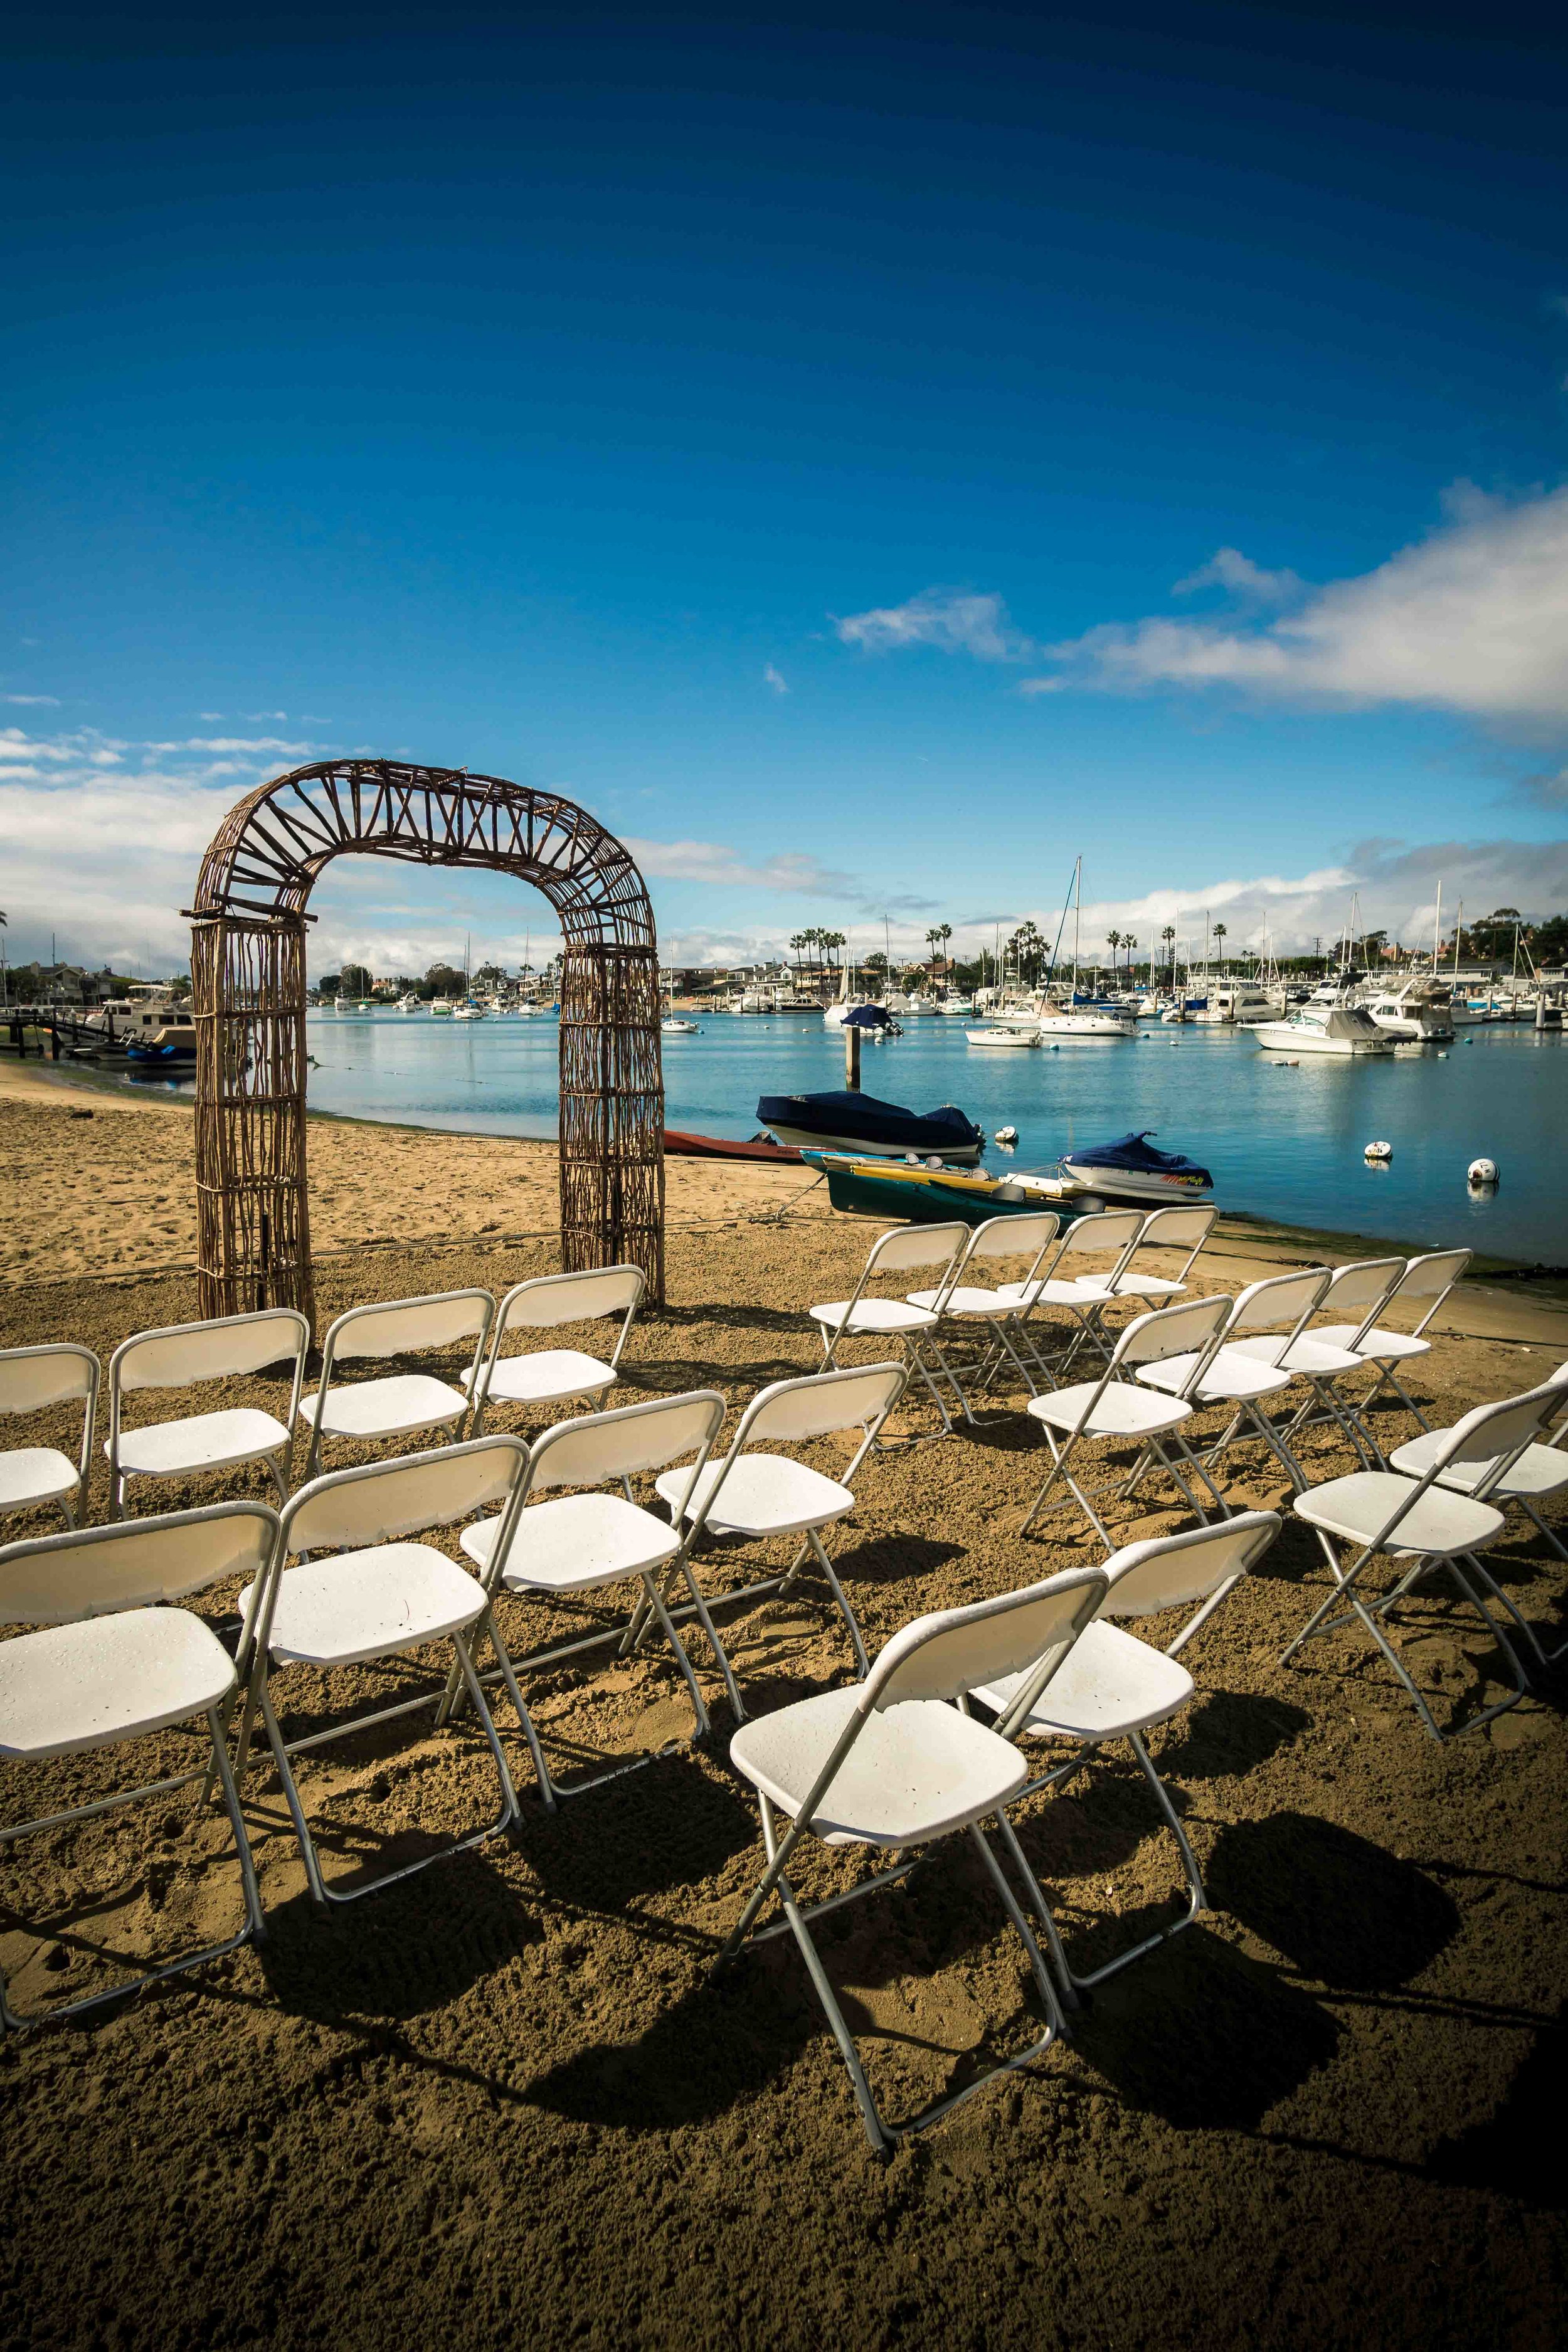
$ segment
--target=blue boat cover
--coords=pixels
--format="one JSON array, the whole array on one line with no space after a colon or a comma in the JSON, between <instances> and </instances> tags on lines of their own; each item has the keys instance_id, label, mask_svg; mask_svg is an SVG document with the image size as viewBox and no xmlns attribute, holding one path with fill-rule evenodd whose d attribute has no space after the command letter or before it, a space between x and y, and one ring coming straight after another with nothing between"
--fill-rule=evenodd
<instances>
[{"instance_id":1,"label":"blue boat cover","mask_svg":"<svg viewBox=\"0 0 1568 2352\"><path fill-rule=\"evenodd\" d=\"M884 1006L872 1004L855 1006L846 1013L841 1026L872 1030L878 1030L899 1027Z\"/></svg>"},{"instance_id":2,"label":"blue boat cover","mask_svg":"<svg viewBox=\"0 0 1568 2352\"><path fill-rule=\"evenodd\" d=\"M1200 1181L1204 1187L1212 1189L1213 1180L1210 1172L1182 1154L1169 1154L1151 1146L1146 1139L1157 1130L1135 1131L1100 1146L1076 1149L1064 1155L1064 1163L1079 1168L1100 1167L1135 1171L1182 1175Z\"/></svg>"},{"instance_id":3,"label":"blue boat cover","mask_svg":"<svg viewBox=\"0 0 1568 2352\"><path fill-rule=\"evenodd\" d=\"M784 1126L828 1137L853 1137L887 1150L911 1150L938 1155L959 1149L968 1150L984 1141L984 1131L958 1108L948 1105L923 1116L858 1091L840 1090L759 1098L756 1116L764 1127Z\"/></svg>"}]
</instances>

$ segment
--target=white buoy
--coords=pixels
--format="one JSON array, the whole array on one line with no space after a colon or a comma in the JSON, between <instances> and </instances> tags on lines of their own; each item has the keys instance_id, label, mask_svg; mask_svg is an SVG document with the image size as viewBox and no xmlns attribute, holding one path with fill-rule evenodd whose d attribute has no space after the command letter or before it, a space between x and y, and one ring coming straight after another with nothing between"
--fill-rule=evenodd
<instances>
[{"instance_id":1,"label":"white buoy","mask_svg":"<svg viewBox=\"0 0 1568 2352\"><path fill-rule=\"evenodd\" d=\"M1369 1163L1386 1164L1391 1161L1394 1155L1392 1143L1385 1140L1373 1140L1364 1146L1363 1157Z\"/></svg>"},{"instance_id":2,"label":"white buoy","mask_svg":"<svg viewBox=\"0 0 1568 2352\"><path fill-rule=\"evenodd\" d=\"M1016 1144L1018 1139L1018 1132L1015 1126L1007 1125L1000 1128L994 1131L994 1139L998 1144L1006 1145Z\"/></svg>"},{"instance_id":3,"label":"white buoy","mask_svg":"<svg viewBox=\"0 0 1568 2352\"><path fill-rule=\"evenodd\" d=\"M1482 1157L1475 1160L1470 1163L1467 1171L1468 1183L1474 1188L1494 1187L1499 1181L1499 1171L1496 1162L1489 1158Z\"/></svg>"}]
</instances>

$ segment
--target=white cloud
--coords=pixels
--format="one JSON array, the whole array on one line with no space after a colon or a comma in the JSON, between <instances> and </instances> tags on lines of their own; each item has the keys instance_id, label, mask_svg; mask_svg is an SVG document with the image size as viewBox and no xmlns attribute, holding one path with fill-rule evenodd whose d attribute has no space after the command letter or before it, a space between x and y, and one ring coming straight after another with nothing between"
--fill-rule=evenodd
<instances>
[{"instance_id":1,"label":"white cloud","mask_svg":"<svg viewBox=\"0 0 1568 2352\"><path fill-rule=\"evenodd\" d=\"M1209 587L1219 587L1256 603L1286 603L1302 592L1303 583L1296 572L1289 569L1269 571L1260 568L1235 548L1221 547L1206 563L1173 584L1173 593L1184 594Z\"/></svg>"},{"instance_id":2,"label":"white cloud","mask_svg":"<svg viewBox=\"0 0 1568 2352\"><path fill-rule=\"evenodd\" d=\"M763 675L763 682L771 688L775 694L782 696L787 694L789 690L786 681L771 661L765 666Z\"/></svg>"},{"instance_id":3,"label":"white cloud","mask_svg":"<svg viewBox=\"0 0 1568 2352\"><path fill-rule=\"evenodd\" d=\"M1061 667L1056 674L1024 682L1024 692L1058 691L1067 685L1127 692L1162 686L1228 686L1258 698L1340 707L1394 704L1457 711L1489 722L1539 727L1568 721L1568 487L1509 504L1460 483L1448 494L1445 521L1425 540L1401 551L1374 571L1316 589L1299 610L1259 629L1151 617L1135 624L1107 624L1045 650Z\"/></svg>"},{"instance_id":4,"label":"white cloud","mask_svg":"<svg viewBox=\"0 0 1568 2352\"><path fill-rule=\"evenodd\" d=\"M728 845L695 841L668 843L626 836L625 845L647 877L810 893L827 898L860 897L864 887L852 876L828 868L806 853L779 852L759 862L750 861Z\"/></svg>"},{"instance_id":5,"label":"white cloud","mask_svg":"<svg viewBox=\"0 0 1568 2352\"><path fill-rule=\"evenodd\" d=\"M13 693L0 694L0 701L15 706L59 707L58 698L47 695Z\"/></svg>"},{"instance_id":6,"label":"white cloud","mask_svg":"<svg viewBox=\"0 0 1568 2352\"><path fill-rule=\"evenodd\" d=\"M1026 659L1036 650L1030 640L1015 628L1000 594L931 588L900 606L875 609L847 617L831 616L839 640L871 652L883 652L915 646L929 646L949 653L963 652L984 662L1012 662Z\"/></svg>"},{"instance_id":7,"label":"white cloud","mask_svg":"<svg viewBox=\"0 0 1568 2352\"><path fill-rule=\"evenodd\" d=\"M270 737L249 738L217 737L150 742L142 748L149 754L166 754L185 751L206 751L216 753L237 753L253 755L271 751L302 756L317 747L307 741L294 741Z\"/></svg>"}]
</instances>

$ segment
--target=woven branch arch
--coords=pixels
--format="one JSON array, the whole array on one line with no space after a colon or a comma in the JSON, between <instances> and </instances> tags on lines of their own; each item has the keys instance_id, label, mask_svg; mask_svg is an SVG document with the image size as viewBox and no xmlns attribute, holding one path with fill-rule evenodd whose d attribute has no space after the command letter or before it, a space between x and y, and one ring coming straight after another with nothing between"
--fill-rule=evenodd
<instances>
[{"instance_id":1,"label":"woven branch arch","mask_svg":"<svg viewBox=\"0 0 1568 2352\"><path fill-rule=\"evenodd\" d=\"M574 802L485 775L376 760L339 760L305 767L258 788L233 808L203 858L194 908L192 974L197 1043L195 1137L201 1313L208 1318L284 1303L313 1314L306 1150L306 910L312 885L333 857L357 852L428 866L490 868L532 884L550 902L561 921L560 1145L562 1264L566 1270L623 1261L642 1266L654 1301L663 1300L663 1108L657 940L646 885L626 847Z\"/></svg>"}]
</instances>

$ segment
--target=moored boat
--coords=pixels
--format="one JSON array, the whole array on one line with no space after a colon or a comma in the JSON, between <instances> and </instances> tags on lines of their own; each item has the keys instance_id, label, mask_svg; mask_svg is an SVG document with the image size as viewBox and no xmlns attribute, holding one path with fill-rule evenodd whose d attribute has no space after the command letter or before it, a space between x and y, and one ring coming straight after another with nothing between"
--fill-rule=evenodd
<instances>
[{"instance_id":1,"label":"moored boat","mask_svg":"<svg viewBox=\"0 0 1568 2352\"><path fill-rule=\"evenodd\" d=\"M756 1117L779 1142L806 1149L826 1149L880 1157L913 1152L972 1167L979 1160L984 1144L984 1133L963 1111L950 1104L924 1116L856 1090L760 1097Z\"/></svg>"},{"instance_id":2,"label":"moored boat","mask_svg":"<svg viewBox=\"0 0 1568 2352\"><path fill-rule=\"evenodd\" d=\"M1211 1171L1181 1154L1168 1154L1151 1145L1147 1139L1154 1130L1135 1131L1100 1146L1081 1148L1064 1154L1059 1163L1064 1180L1075 1190L1108 1199L1153 1202L1202 1200L1213 1192Z\"/></svg>"}]
</instances>

